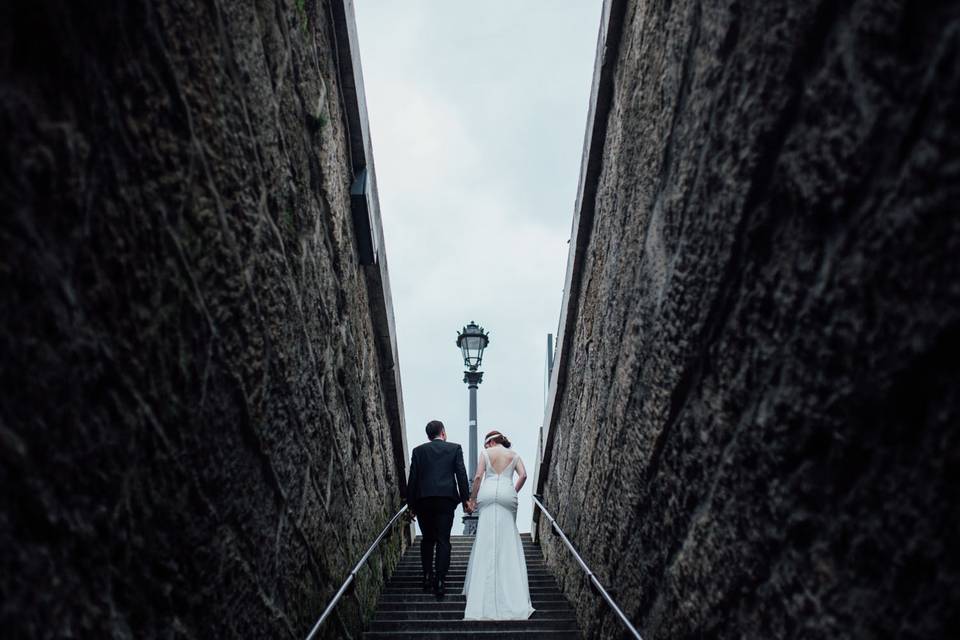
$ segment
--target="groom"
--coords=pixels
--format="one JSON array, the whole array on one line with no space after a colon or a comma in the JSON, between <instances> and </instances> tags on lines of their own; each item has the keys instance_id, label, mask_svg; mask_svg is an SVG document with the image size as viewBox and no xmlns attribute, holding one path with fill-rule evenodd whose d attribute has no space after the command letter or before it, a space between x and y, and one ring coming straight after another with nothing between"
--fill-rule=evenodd
<instances>
[{"instance_id":1,"label":"groom","mask_svg":"<svg viewBox=\"0 0 960 640\"><path fill-rule=\"evenodd\" d=\"M426 424L426 434L430 441L413 449L407 488L407 502L411 510L419 519L422 534L421 549L421 559L424 576L423 586L424 592L432 589L438 598L445 594L445 579L450 563L451 548L450 537L457 503L463 504L465 512L470 513L468 502L469 490L461 445L446 442L447 436L442 422L435 420ZM436 546L436 562L434 565L434 550Z\"/></svg>"}]
</instances>

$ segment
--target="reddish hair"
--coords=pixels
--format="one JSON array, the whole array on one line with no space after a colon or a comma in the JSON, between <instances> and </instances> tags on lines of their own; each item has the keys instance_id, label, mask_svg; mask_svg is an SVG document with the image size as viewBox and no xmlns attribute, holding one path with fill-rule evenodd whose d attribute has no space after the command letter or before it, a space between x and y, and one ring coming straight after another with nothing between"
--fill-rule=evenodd
<instances>
[{"instance_id":1,"label":"reddish hair","mask_svg":"<svg viewBox=\"0 0 960 640\"><path fill-rule=\"evenodd\" d=\"M487 433L485 437L485 444L489 441L499 444L507 448L511 448L511 443L503 434L496 430L494 430Z\"/></svg>"}]
</instances>

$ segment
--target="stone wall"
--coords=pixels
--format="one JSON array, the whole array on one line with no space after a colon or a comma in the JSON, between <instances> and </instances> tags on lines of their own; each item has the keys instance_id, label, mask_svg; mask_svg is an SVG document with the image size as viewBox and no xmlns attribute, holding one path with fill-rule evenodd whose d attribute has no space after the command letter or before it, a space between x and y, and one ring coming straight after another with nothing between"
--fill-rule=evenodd
<instances>
[{"instance_id":1,"label":"stone wall","mask_svg":"<svg viewBox=\"0 0 960 640\"><path fill-rule=\"evenodd\" d=\"M547 464L539 476L547 507L647 638L946 638L960 626L960 361L960 13L956 2L856 1L608 2L614 27L622 25L609 56L609 107L604 136L591 142L600 151L592 198L587 183L573 271L553 402L548 408ZM540 530L548 563L555 568L591 639L620 637L621 628L541 519Z\"/></svg>"},{"instance_id":2,"label":"stone wall","mask_svg":"<svg viewBox=\"0 0 960 640\"><path fill-rule=\"evenodd\" d=\"M2 393L0 404L0 625L6 638L303 638L357 557L398 507L404 454L388 422L382 370L395 364L377 343L368 275L358 261L350 204L353 170L332 8L324 1L118 0L96 2L12 0L0 7L0 137L5 141L0 171L0 262ZM327 629L329 638L356 632L402 542L394 536Z\"/></svg>"}]
</instances>

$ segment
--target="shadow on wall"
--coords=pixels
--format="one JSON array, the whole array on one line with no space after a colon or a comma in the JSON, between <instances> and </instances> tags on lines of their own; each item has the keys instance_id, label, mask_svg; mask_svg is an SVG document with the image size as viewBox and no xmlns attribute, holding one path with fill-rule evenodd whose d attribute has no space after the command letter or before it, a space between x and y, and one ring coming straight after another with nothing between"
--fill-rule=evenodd
<instances>
[{"instance_id":1,"label":"shadow on wall","mask_svg":"<svg viewBox=\"0 0 960 640\"><path fill-rule=\"evenodd\" d=\"M74 2L13 0L0 7L0 136L6 141L0 179L5 214L0 218L3 398L0 402L0 544L4 549L0 622L8 637L264 638L304 636L350 567L398 507L405 453L394 408L400 404L389 330L389 284L359 265L349 196L358 151L346 127L353 88L342 88L342 26L330 21L338 2L110 2L93 10ZM358 629L403 542L394 537L338 613L330 638ZM373 488L394 487L385 498Z\"/></svg>"},{"instance_id":2,"label":"shadow on wall","mask_svg":"<svg viewBox=\"0 0 960 640\"><path fill-rule=\"evenodd\" d=\"M546 417L545 462L537 477L546 505L646 638L943 638L960 623L960 559L953 538L960 525L960 396L960 261L960 161L960 67L956 65L960 19L955 3L847 3L659 4L608 1L603 33L614 53L598 60L593 125L575 230L554 385ZM544 549L590 638L614 637L623 631L541 518Z\"/></svg>"}]
</instances>

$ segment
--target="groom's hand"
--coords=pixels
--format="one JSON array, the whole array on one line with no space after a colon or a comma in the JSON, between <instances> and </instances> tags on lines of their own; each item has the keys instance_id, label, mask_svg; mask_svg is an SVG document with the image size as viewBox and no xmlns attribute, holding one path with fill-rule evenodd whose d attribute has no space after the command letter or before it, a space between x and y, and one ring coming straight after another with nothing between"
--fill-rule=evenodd
<instances>
[{"instance_id":1,"label":"groom's hand","mask_svg":"<svg viewBox=\"0 0 960 640\"><path fill-rule=\"evenodd\" d=\"M462 504L464 512L468 514L471 514L473 510L472 510L471 506L470 501L466 501Z\"/></svg>"}]
</instances>

